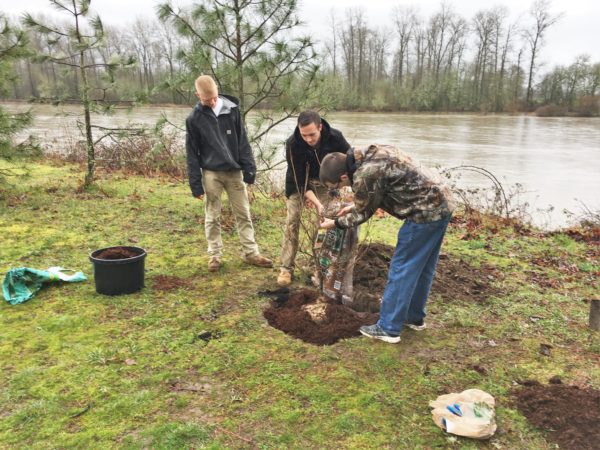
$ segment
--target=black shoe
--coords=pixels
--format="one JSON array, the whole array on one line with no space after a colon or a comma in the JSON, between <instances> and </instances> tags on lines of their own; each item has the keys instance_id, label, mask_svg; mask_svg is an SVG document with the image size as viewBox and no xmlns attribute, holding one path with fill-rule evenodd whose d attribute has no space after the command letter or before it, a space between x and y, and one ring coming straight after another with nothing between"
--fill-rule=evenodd
<instances>
[{"instance_id":1,"label":"black shoe","mask_svg":"<svg viewBox=\"0 0 600 450\"><path fill-rule=\"evenodd\" d=\"M426 325L424 321L425 320L421 320L413 323L405 323L405 324L407 327L417 331L421 331L425 329L426 329Z\"/></svg>"}]
</instances>

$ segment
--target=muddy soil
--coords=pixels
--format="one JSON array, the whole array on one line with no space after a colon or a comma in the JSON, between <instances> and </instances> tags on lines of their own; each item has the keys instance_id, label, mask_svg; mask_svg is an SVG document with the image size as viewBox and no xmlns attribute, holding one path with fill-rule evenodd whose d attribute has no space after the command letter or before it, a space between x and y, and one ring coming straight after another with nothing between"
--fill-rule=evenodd
<instances>
[{"instance_id":1,"label":"muddy soil","mask_svg":"<svg viewBox=\"0 0 600 450\"><path fill-rule=\"evenodd\" d=\"M457 259L441 253L429 299L439 296L443 302L466 301L480 303L485 303L490 296L500 295L502 291L490 284L500 278L500 272L490 266L473 267L462 259ZM354 273L354 301L353 308L359 311L379 312L379 300L383 294L386 283L389 264L394 252L394 247L378 243L373 243L367 246L360 246Z\"/></svg>"},{"instance_id":2,"label":"muddy soil","mask_svg":"<svg viewBox=\"0 0 600 450\"><path fill-rule=\"evenodd\" d=\"M153 289L160 292L169 292L177 289L184 288L189 288L192 286L192 282L190 280L181 278L176 276L162 275L158 275L153 277L152 282Z\"/></svg>"},{"instance_id":3,"label":"muddy soil","mask_svg":"<svg viewBox=\"0 0 600 450\"><path fill-rule=\"evenodd\" d=\"M532 425L548 433L549 439L558 444L561 449L593 450L599 448L600 438L600 391L589 388L582 389L576 386L565 385L556 377L551 379L549 385L543 385L536 381L526 381L513 392L517 407Z\"/></svg>"},{"instance_id":4,"label":"muddy soil","mask_svg":"<svg viewBox=\"0 0 600 450\"><path fill-rule=\"evenodd\" d=\"M266 292L267 296L271 295L273 299L270 306L264 312L264 316L270 325L292 336L300 339L308 343L319 345L331 345L339 340L359 335L359 327L366 324L371 324L377 322L378 314L360 313L327 298L321 296L318 291L311 289L303 289L285 294L280 291Z\"/></svg>"},{"instance_id":5,"label":"muddy soil","mask_svg":"<svg viewBox=\"0 0 600 450\"><path fill-rule=\"evenodd\" d=\"M258 293L272 299L269 307L263 313L270 325L306 342L319 345L330 345L342 339L360 335L358 328L363 325L374 324L378 320L379 302L386 284L389 263L394 251L393 247L377 243L360 247L354 273L354 292L352 308L337 303L331 300L323 299L316 289L304 289L290 292L287 288L274 291L265 291ZM464 261L441 255L431 295L444 302L463 301L483 303L492 295L498 295L502 292L490 284L499 277L496 270L490 267L475 268Z\"/></svg>"},{"instance_id":6,"label":"muddy soil","mask_svg":"<svg viewBox=\"0 0 600 450\"><path fill-rule=\"evenodd\" d=\"M132 250L125 247L113 247L105 250L99 253L96 257L97 259L112 260L125 259L134 257L139 255L140 253Z\"/></svg>"}]
</instances>

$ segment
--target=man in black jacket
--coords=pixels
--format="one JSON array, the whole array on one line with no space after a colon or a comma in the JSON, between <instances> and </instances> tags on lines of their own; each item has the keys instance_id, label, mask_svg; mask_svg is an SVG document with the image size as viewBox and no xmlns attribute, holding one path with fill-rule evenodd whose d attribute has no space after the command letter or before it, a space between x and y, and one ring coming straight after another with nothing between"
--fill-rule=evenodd
<instances>
[{"instance_id":1,"label":"man in black jacket","mask_svg":"<svg viewBox=\"0 0 600 450\"><path fill-rule=\"evenodd\" d=\"M219 94L217 85L209 75L202 75L195 80L196 94L199 101L186 120L186 145L189 182L194 198L203 199L206 193L205 214L205 231L210 259L208 266L209 271L217 271L222 265L223 242L221 236L221 193L226 190L235 218L245 263L261 267L272 267L272 261L260 255L255 239L248 198L245 183L250 184L255 183L256 167L236 98Z\"/></svg>"},{"instance_id":2,"label":"man in black jacket","mask_svg":"<svg viewBox=\"0 0 600 450\"><path fill-rule=\"evenodd\" d=\"M323 212L323 203L327 197L327 189L322 186L319 181L319 173L321 160L328 154L334 152L346 151L351 148L341 132L333 128L315 111L307 110L300 113L297 125L293 133L286 142L286 153L287 167L285 187L287 214L281 257L281 270L276 282L281 286L287 286L291 284L299 242L299 232L302 209L305 204L315 208L320 216ZM319 225L317 221L315 228Z\"/></svg>"}]
</instances>

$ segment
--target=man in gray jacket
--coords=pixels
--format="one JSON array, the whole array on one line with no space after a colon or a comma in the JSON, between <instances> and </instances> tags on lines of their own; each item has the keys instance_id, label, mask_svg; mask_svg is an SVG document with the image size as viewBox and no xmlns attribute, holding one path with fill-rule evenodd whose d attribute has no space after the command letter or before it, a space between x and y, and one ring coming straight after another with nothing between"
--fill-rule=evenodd
<instances>
[{"instance_id":1,"label":"man in gray jacket","mask_svg":"<svg viewBox=\"0 0 600 450\"><path fill-rule=\"evenodd\" d=\"M243 258L246 263L262 267L272 267L272 261L260 255L255 239L248 198L245 184L253 184L256 176L256 167L236 98L219 94L215 81L209 75L202 75L195 80L196 95L199 101L186 120L186 146L189 183L194 197L202 200L206 194L205 213L205 231L210 259L208 265L208 271L216 271L222 266L223 245L220 226L222 204L221 199L222 192L226 191L236 223L242 249Z\"/></svg>"}]
</instances>

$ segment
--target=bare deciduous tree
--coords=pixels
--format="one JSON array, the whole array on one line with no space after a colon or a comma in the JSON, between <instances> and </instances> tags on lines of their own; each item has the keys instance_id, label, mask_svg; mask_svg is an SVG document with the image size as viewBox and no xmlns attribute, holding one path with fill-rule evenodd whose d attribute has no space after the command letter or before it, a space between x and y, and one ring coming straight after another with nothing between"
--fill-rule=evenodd
<instances>
[{"instance_id":1,"label":"bare deciduous tree","mask_svg":"<svg viewBox=\"0 0 600 450\"><path fill-rule=\"evenodd\" d=\"M525 36L529 46L530 54L528 80L526 94L526 103L531 106L533 95L533 80L535 73L537 57L543 43L543 39L548 28L555 24L562 16L562 14L554 16L550 14L549 9L551 4L550 0L535 0L530 10L530 15L534 22L532 28L525 31Z\"/></svg>"},{"instance_id":2,"label":"bare deciduous tree","mask_svg":"<svg viewBox=\"0 0 600 450\"><path fill-rule=\"evenodd\" d=\"M413 32L417 22L416 13L412 7L397 7L394 8L394 20L395 30L398 37L398 46L395 55L395 64L394 79L401 85L403 82L404 75L405 70L408 70L409 52L409 45L413 37Z\"/></svg>"}]
</instances>

